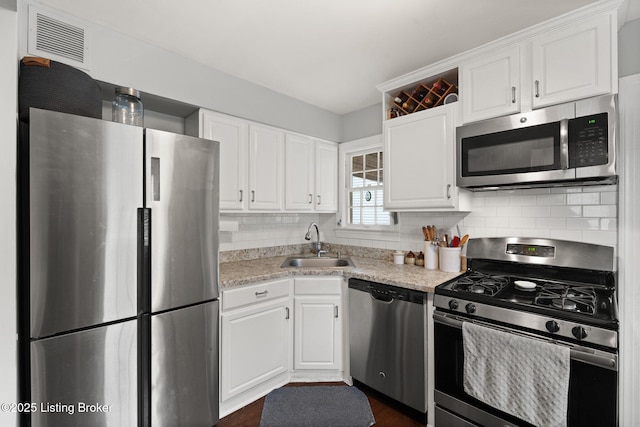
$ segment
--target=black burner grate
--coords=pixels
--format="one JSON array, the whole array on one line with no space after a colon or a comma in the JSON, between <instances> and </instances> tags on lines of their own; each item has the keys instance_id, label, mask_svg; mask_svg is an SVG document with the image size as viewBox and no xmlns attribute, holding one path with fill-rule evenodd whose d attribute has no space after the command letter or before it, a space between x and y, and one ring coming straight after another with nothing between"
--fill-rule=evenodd
<instances>
[{"instance_id":1,"label":"black burner grate","mask_svg":"<svg viewBox=\"0 0 640 427\"><path fill-rule=\"evenodd\" d=\"M587 286L570 286L563 284L553 284L545 283L534 299L534 304L547 307L551 307L565 311L576 312L594 315L597 307L597 296L594 288Z\"/></svg>"},{"instance_id":2,"label":"black burner grate","mask_svg":"<svg viewBox=\"0 0 640 427\"><path fill-rule=\"evenodd\" d=\"M452 287L452 290L459 292L466 292L478 294L482 294L492 296L496 294L506 286L509 282L508 277L493 275L489 275L478 272L473 272L462 277L455 282Z\"/></svg>"}]
</instances>

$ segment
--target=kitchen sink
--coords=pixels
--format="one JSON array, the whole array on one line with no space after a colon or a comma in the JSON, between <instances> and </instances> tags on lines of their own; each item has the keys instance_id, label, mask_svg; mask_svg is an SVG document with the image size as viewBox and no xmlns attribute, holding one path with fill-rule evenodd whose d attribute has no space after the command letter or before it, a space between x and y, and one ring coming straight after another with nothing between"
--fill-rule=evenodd
<instances>
[{"instance_id":1,"label":"kitchen sink","mask_svg":"<svg viewBox=\"0 0 640 427\"><path fill-rule=\"evenodd\" d=\"M344 257L339 258L323 257L305 257L296 256L292 257L288 257L281 266L281 268L293 267L302 268L350 267L353 267L354 265L350 258Z\"/></svg>"}]
</instances>

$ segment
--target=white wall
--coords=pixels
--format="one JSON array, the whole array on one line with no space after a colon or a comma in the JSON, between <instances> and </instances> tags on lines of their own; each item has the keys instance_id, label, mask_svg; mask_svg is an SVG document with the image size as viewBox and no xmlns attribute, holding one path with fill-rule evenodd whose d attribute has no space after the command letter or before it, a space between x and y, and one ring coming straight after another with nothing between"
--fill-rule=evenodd
<instances>
[{"instance_id":1,"label":"white wall","mask_svg":"<svg viewBox=\"0 0 640 427\"><path fill-rule=\"evenodd\" d=\"M143 92L271 125L333 141L341 141L341 116L222 72L163 49L124 35L95 24L87 23L93 31L94 42L91 46L91 69L89 73L94 79L117 85L133 87ZM19 0L20 56L27 56L28 0Z\"/></svg>"},{"instance_id":2,"label":"white wall","mask_svg":"<svg viewBox=\"0 0 640 427\"><path fill-rule=\"evenodd\" d=\"M620 78L638 73L640 73L640 48L637 41L640 40L640 18L632 21L625 23L619 31L618 35L619 45L618 51L619 65L618 74Z\"/></svg>"},{"instance_id":3,"label":"white wall","mask_svg":"<svg viewBox=\"0 0 640 427\"><path fill-rule=\"evenodd\" d=\"M16 133L17 89L17 16L15 12L15 1L2 0L0 4L0 63L0 141L2 145L2 155L0 159L0 309L0 364L2 370L0 385L0 403L15 403L17 394L16 345L16 226ZM0 425L7 426L16 425L16 417L10 412L0 411Z\"/></svg>"}]
</instances>

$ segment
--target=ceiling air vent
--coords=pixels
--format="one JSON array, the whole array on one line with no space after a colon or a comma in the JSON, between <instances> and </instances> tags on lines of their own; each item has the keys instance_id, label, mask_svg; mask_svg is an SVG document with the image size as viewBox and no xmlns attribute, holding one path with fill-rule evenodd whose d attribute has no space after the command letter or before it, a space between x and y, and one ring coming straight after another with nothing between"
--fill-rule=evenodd
<instances>
[{"instance_id":1,"label":"ceiling air vent","mask_svg":"<svg viewBox=\"0 0 640 427\"><path fill-rule=\"evenodd\" d=\"M45 57L73 66L87 70L91 69L89 65L88 31L87 26L61 14L43 10L32 5L29 9L29 54Z\"/></svg>"}]
</instances>

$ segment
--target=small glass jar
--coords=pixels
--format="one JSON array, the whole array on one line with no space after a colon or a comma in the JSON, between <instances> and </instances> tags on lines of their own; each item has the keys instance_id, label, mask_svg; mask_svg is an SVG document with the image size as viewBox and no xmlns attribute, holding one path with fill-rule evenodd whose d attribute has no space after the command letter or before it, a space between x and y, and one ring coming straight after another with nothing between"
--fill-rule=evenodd
<instances>
[{"instance_id":1,"label":"small glass jar","mask_svg":"<svg viewBox=\"0 0 640 427\"><path fill-rule=\"evenodd\" d=\"M116 87L115 92L115 98L112 104L112 120L115 122L131 125L140 126L140 127L144 126L144 111L143 104L140 98L140 92L132 88L122 87Z\"/></svg>"}]
</instances>

